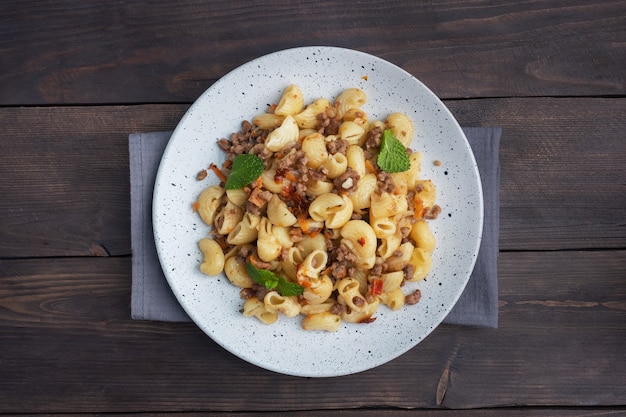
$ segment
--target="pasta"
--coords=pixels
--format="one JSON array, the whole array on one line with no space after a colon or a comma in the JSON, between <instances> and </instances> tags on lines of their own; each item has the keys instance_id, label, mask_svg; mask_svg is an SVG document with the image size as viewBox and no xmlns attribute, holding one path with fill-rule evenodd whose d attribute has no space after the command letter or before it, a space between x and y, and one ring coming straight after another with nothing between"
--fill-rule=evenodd
<instances>
[{"instance_id":1,"label":"pasta","mask_svg":"<svg viewBox=\"0 0 626 417\"><path fill-rule=\"evenodd\" d=\"M275 152L283 150L295 144L299 137L299 128L294 118L289 114L282 122L280 126L273 130L268 136L265 142L265 145L268 150Z\"/></svg>"},{"instance_id":2,"label":"pasta","mask_svg":"<svg viewBox=\"0 0 626 417\"><path fill-rule=\"evenodd\" d=\"M410 119L405 114L399 113L391 113L387 118L386 123L388 127L392 130L396 138L406 147L410 146L412 139L413 139L414 129L413 125Z\"/></svg>"},{"instance_id":3,"label":"pasta","mask_svg":"<svg viewBox=\"0 0 626 417\"><path fill-rule=\"evenodd\" d=\"M268 310L264 302L255 297L251 297L245 301L243 308L243 315L247 317L255 317L265 324L272 324L278 320L278 314L276 310Z\"/></svg>"},{"instance_id":4,"label":"pasta","mask_svg":"<svg viewBox=\"0 0 626 417\"><path fill-rule=\"evenodd\" d=\"M225 257L218 243L211 239L205 238L199 241L198 245L204 256L203 261L200 266L202 272L208 275L215 275L219 273L224 269Z\"/></svg>"},{"instance_id":5,"label":"pasta","mask_svg":"<svg viewBox=\"0 0 626 417\"><path fill-rule=\"evenodd\" d=\"M363 107L367 102L367 94L359 88L346 88L333 100L322 96L307 104L299 85L292 84L285 89L278 103L252 118L252 123L242 122L243 130L217 142L228 155L221 168L211 165L221 182L207 187L198 195L194 208L209 228L209 236L200 239L197 244L203 256L198 269L211 277L223 273L233 285L240 288L244 317L254 317L265 324L273 324L281 317L300 317L303 330L334 332L340 330L342 323L370 323L379 308L400 309L417 301L404 293L403 284L425 279L432 269L436 238L429 224L441 210L436 203L436 186L432 181L421 177L422 153L409 149L414 133L413 123L405 113L392 112L383 120L370 120ZM406 150L408 161L403 169L387 172L377 164L383 133L390 133ZM240 186L227 187L226 181L235 174L237 157L255 155L262 163L260 175L238 172L236 176L247 178Z\"/></svg>"}]
</instances>

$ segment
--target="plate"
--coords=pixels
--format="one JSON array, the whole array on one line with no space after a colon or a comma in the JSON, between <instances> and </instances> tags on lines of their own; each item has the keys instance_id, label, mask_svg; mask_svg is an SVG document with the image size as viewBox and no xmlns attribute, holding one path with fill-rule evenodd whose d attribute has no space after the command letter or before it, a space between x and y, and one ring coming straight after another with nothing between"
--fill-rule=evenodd
<instances>
[{"instance_id":1,"label":"plate","mask_svg":"<svg viewBox=\"0 0 626 417\"><path fill-rule=\"evenodd\" d=\"M248 362L278 373L306 377L330 377L356 373L376 367L396 358L414 347L437 327L455 304L465 287L475 262L482 233L483 215L482 190L477 166L470 147L459 125L447 108L426 86L406 71L384 60L362 52L334 47L303 47L276 52L251 61L230 72L205 91L185 114L173 133L160 163L153 196L153 224L156 246L163 271L174 294L191 319L212 339L227 350ZM192 205L202 190L217 179L210 173L208 179L198 182L195 175L213 161L220 166L225 156L215 142L240 129L241 121L264 112L268 104L277 103L284 89L293 82L301 87L307 104L317 97L335 98L345 88L358 87L367 92L368 102L362 107L372 120L383 120L390 112L405 112L416 126L412 148L423 152L422 178L431 178L436 185L442 213L430 223L437 240L431 273L425 281L407 284L405 294L417 287L423 292L419 304L392 311L384 306L378 308L375 322L364 324L343 324L338 332L308 332L301 329L301 319L281 316L275 324L267 326L253 318L246 318L240 312L243 302L239 297L239 289L232 285L225 276L209 277L198 271L203 256L197 247L197 241L206 236L209 229L192 210ZM443 163L439 166L434 166L435 159Z\"/></svg>"}]
</instances>

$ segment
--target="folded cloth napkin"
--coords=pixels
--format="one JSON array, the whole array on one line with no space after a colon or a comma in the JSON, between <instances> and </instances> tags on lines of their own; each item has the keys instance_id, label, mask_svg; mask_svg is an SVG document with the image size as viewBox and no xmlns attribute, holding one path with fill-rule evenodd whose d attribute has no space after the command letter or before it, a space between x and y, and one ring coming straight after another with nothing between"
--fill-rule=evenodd
<instances>
[{"instance_id":1,"label":"folded cloth napkin","mask_svg":"<svg viewBox=\"0 0 626 417\"><path fill-rule=\"evenodd\" d=\"M131 315L132 319L179 322L191 321L174 296L160 267L153 236L152 225L152 194L157 170L166 145L172 132L131 133L129 140L131 199L132 288L131 305ZM478 163L483 188L485 215L483 235L476 264L470 279L461 297L444 322L451 324L497 328L498 313L497 268L499 225L499 145L501 128L463 128Z\"/></svg>"}]
</instances>

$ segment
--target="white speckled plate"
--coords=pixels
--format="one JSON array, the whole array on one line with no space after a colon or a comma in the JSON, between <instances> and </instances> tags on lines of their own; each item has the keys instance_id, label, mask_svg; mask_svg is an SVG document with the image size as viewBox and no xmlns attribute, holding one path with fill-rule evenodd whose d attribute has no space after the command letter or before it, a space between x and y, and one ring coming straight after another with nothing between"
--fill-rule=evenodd
<instances>
[{"instance_id":1,"label":"white speckled plate","mask_svg":"<svg viewBox=\"0 0 626 417\"><path fill-rule=\"evenodd\" d=\"M162 267L175 296L194 322L216 342L240 358L267 369L288 375L319 377L339 376L363 371L388 362L414 347L439 325L461 295L475 263L482 232L483 216L482 190L475 160L465 137L457 122L441 101L418 80L400 68L379 58L357 51L331 47L305 47L281 51L258 58L229 73L209 88L189 109L173 133L160 164L154 192L153 213L155 241ZM273 325L267 326L252 318L242 317L239 289L230 284L226 277L209 278L198 271L202 257L196 242L207 235L208 229L191 209L193 202L210 181L218 182L213 175L201 182L196 180L197 172L213 161L219 166L224 159L223 152L216 146L216 140L238 130L241 122L265 111L268 104L277 103L285 86L297 83L304 92L307 103L318 97L335 98L344 88L359 87L367 93L368 101L363 107L372 120L383 119L391 112L405 112L415 122L416 134L411 148L424 152L423 177L432 179L438 188L438 203L444 211L431 225L438 242L433 258L433 269L427 280L407 285L405 293L419 287L423 295L420 303L394 312L381 305L371 324L343 324L338 333L308 332L301 329L301 319L282 317ZM433 163L437 158L443 164L437 168Z\"/></svg>"}]
</instances>

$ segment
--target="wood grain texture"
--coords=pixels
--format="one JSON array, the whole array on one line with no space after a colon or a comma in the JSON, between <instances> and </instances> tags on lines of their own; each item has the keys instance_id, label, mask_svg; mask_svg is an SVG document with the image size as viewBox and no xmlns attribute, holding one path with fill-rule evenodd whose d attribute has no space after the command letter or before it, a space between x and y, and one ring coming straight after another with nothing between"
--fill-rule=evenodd
<instances>
[{"instance_id":1,"label":"wood grain texture","mask_svg":"<svg viewBox=\"0 0 626 417\"><path fill-rule=\"evenodd\" d=\"M390 363L356 375L322 379L283 376L257 368L226 352L193 325L129 320L130 281L130 257L92 257L0 260L0 361L3 373L0 382L0 413L79 412L124 412L243 411L330 410L371 407L385 409L510 407L523 406L618 406L626 403L626 365L623 360L623 342L626 338L626 280L626 252L622 251L505 252L500 255L500 326L498 330L441 326L415 348ZM267 386L272 386L273 395L267 395Z\"/></svg>"},{"instance_id":2,"label":"wood grain texture","mask_svg":"<svg viewBox=\"0 0 626 417\"><path fill-rule=\"evenodd\" d=\"M188 106L161 106L134 106L79 108L54 107L34 108L0 108L3 131L0 135L0 164L3 174L0 180L0 193L3 197L0 201L1 257L58 256L100 256L130 254L130 195L128 141L128 133L173 129Z\"/></svg>"},{"instance_id":3,"label":"wood grain texture","mask_svg":"<svg viewBox=\"0 0 626 417\"><path fill-rule=\"evenodd\" d=\"M608 99L586 100L539 98L534 99L512 98L505 101L487 99L469 103L462 101L445 101L462 126L502 126L503 130L500 148L501 177L500 190L500 248L504 250L543 250L597 248L623 248L626 241L626 175L626 144L622 125L626 111L626 99Z\"/></svg>"},{"instance_id":4,"label":"wood grain texture","mask_svg":"<svg viewBox=\"0 0 626 417\"><path fill-rule=\"evenodd\" d=\"M0 3L0 105L192 102L208 87L227 72L252 59L277 50L305 45L330 45L356 49L376 55L402 67L423 81L442 98L464 98L526 96L621 95L625 94L626 42L626 2L613 0L590 2L582 0L563 2L556 0L505 2L482 0L419 2L364 0L351 7L325 0L310 2L286 0L237 2L185 0L172 5L168 0L121 2L66 0L27 1L11 0Z\"/></svg>"},{"instance_id":5,"label":"wood grain texture","mask_svg":"<svg viewBox=\"0 0 626 417\"><path fill-rule=\"evenodd\" d=\"M123 255L130 254L130 211L128 153L128 134L132 132L174 129L188 105L139 105L131 106L12 108L0 108L0 165L4 173L0 178L0 213L0 257ZM626 130L626 99L514 99L495 99L445 101L463 126L503 126L503 133L500 150L501 172L501 212L500 247L504 250L541 250L626 247L626 184L619 179L626 178L626 142L622 133Z\"/></svg>"},{"instance_id":6,"label":"wood grain texture","mask_svg":"<svg viewBox=\"0 0 626 417\"><path fill-rule=\"evenodd\" d=\"M382 409L332 410L332 417L621 417L626 413L626 409L619 407L608 407L552 408L538 407L534 408L509 408L473 410L423 409L418 410ZM252 412L175 412L137 413L142 417L276 417L276 412ZM331 414L326 410L315 410L313 411L293 411L279 414L291 417L327 417ZM78 413L64 414L56 413L54 414L38 414L37 417L101 417L101 413ZM6 417L21 417L23 414L2 414ZM110 413L111 417L124 414Z\"/></svg>"},{"instance_id":7,"label":"wood grain texture","mask_svg":"<svg viewBox=\"0 0 626 417\"><path fill-rule=\"evenodd\" d=\"M435 2L366 0L355 2L272 0L230 1L172 0L7 0L0 2L0 415L83 416L105 415L250 417L281 415L296 417L408 416L447 417L504 416L601 417L626 415L626 181L626 0L543 0L503 2L492 0L444 0ZM356 375L324 379L288 377L260 369L230 354L192 324L130 320L131 262L128 133L173 129L192 101L223 75L249 60L281 49L308 45L334 45L371 53L404 68L442 97L462 126L501 126L500 255L498 262L499 329L441 326L414 349L385 365Z\"/></svg>"}]
</instances>

